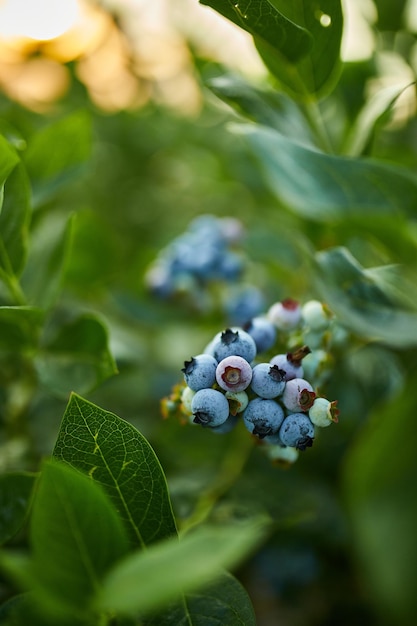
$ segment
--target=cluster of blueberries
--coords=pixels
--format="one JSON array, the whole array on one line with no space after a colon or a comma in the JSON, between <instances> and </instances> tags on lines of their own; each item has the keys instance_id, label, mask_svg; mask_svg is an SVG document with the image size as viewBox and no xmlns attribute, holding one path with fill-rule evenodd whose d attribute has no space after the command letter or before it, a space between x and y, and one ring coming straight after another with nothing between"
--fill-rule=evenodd
<instances>
[{"instance_id":1,"label":"cluster of blueberries","mask_svg":"<svg viewBox=\"0 0 417 626\"><path fill-rule=\"evenodd\" d=\"M145 283L152 294L162 299L171 299L177 297L188 297L193 304L205 311L220 306L230 323L240 324L261 312L265 305L263 294L257 286L249 284L244 280L248 259L241 249L241 245L244 234L244 227L239 219L231 217L218 217L208 214L199 216L193 220L185 231L170 242L159 254L145 274ZM209 287L218 287L211 291Z\"/></svg>"},{"instance_id":2,"label":"cluster of blueberries","mask_svg":"<svg viewBox=\"0 0 417 626\"><path fill-rule=\"evenodd\" d=\"M270 458L276 462L291 463L297 459L299 453L312 445L316 429L338 421L337 401L331 401L319 395L313 385L321 380L327 353L322 347L333 321L330 311L319 301L311 300L303 305L291 299L272 304L266 315L258 315L242 327L232 327L218 333L201 353L186 361L182 370L184 380L164 402L164 414L178 413L193 424L200 425L216 433L226 433L233 429L239 421L243 422L248 431L257 438ZM304 343L277 354L275 349L278 337L287 346L308 336L314 343L313 350ZM266 355L262 361L259 357L262 352Z\"/></svg>"}]
</instances>

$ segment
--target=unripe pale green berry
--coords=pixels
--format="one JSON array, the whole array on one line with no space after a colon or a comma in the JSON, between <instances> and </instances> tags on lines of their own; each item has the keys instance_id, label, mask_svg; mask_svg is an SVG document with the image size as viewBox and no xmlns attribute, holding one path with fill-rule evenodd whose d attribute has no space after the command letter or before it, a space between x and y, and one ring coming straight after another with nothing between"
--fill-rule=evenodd
<instances>
[{"instance_id":1,"label":"unripe pale green berry","mask_svg":"<svg viewBox=\"0 0 417 626\"><path fill-rule=\"evenodd\" d=\"M317 300L310 300L303 305L301 311L302 318L305 324L313 331L323 331L328 327L331 315L330 312L324 304Z\"/></svg>"},{"instance_id":2,"label":"unripe pale green berry","mask_svg":"<svg viewBox=\"0 0 417 626\"><path fill-rule=\"evenodd\" d=\"M225 395L229 403L230 411L231 415L235 415L240 413L244 411L248 405L249 399L247 393L244 391L236 392L230 391L226 391Z\"/></svg>"},{"instance_id":3,"label":"unripe pale green berry","mask_svg":"<svg viewBox=\"0 0 417 626\"><path fill-rule=\"evenodd\" d=\"M267 444L262 448L266 454L269 459L274 463L281 465L289 465L293 464L297 460L299 456L299 452L297 448L293 447L276 444L269 445Z\"/></svg>"},{"instance_id":4,"label":"unripe pale green berry","mask_svg":"<svg viewBox=\"0 0 417 626\"><path fill-rule=\"evenodd\" d=\"M327 427L333 422L338 422L339 411L337 408L337 401L330 401L325 398L320 397L315 399L313 405L309 408L308 414L311 421L315 426L323 427Z\"/></svg>"},{"instance_id":5,"label":"unripe pale green berry","mask_svg":"<svg viewBox=\"0 0 417 626\"><path fill-rule=\"evenodd\" d=\"M189 387L185 386L181 394L181 408L182 412L186 415L192 415L192 411L191 404L196 392Z\"/></svg>"}]
</instances>

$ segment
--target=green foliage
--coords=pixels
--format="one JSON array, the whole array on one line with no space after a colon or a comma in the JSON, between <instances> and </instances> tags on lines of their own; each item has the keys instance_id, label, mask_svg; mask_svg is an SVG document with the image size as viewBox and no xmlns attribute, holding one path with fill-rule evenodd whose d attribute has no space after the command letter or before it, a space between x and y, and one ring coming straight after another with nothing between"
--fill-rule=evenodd
<instances>
[{"instance_id":1,"label":"green foliage","mask_svg":"<svg viewBox=\"0 0 417 626\"><path fill-rule=\"evenodd\" d=\"M184 590L190 595L212 581L223 577L222 568L232 566L241 559L241 555L246 553L255 547L262 535L262 527L257 528L252 524L246 527L203 528L187 534L179 541L175 538L164 541L144 552L133 554L114 568L104 583L101 596L97 602L100 608L133 615L139 612L148 613L179 597ZM248 610L248 602L242 593L243 611ZM138 579L143 581L139 590L137 583ZM216 620L216 611L210 618ZM207 597L206 602L210 611L210 603ZM221 579L217 585L221 586Z\"/></svg>"},{"instance_id":2,"label":"green foliage","mask_svg":"<svg viewBox=\"0 0 417 626\"><path fill-rule=\"evenodd\" d=\"M255 41L259 45L263 45L290 62L294 63L308 52L311 46L311 41L308 31L289 19L273 5L276 3L266 0L246 0L239 2L232 2L232 0L200 0L201 4L209 5L230 20L254 36Z\"/></svg>"},{"instance_id":3,"label":"green foliage","mask_svg":"<svg viewBox=\"0 0 417 626\"><path fill-rule=\"evenodd\" d=\"M234 566L258 544L265 534L265 522L251 521L238 526L201 528L178 539L164 474L149 443L132 425L78 396L72 395L64 416L52 459L43 463L30 512L30 554L5 551L0 555L0 567L18 585L30 590L30 595L3 609L6 616L11 615L17 624L23 624L28 611L49 623L65 624L69 621L82 624L107 623L107 616L131 616L135 621L144 614L168 624L173 618L198 624L201 611L213 620L232 615L230 623L254 624L252 607L245 591L223 568ZM2 477L2 538L4 543L15 534L27 514L28 502L33 485L33 475L12 474ZM219 589L220 601L212 606L212 596ZM174 601L172 609L167 606Z\"/></svg>"},{"instance_id":4,"label":"green foliage","mask_svg":"<svg viewBox=\"0 0 417 626\"><path fill-rule=\"evenodd\" d=\"M414 35L407 21L406 2L376 1L375 52L369 59L342 63L339 50L346 27L340 1L200 0L249 34L269 74L257 83L199 56L194 40L189 51L205 102L199 114L189 120L152 101L142 109L102 114L76 84L53 110L35 114L2 96L0 103L0 346L0 621L11 626L160 626L269 623L407 624L415 623L415 503L416 463L413 451L413 393L417 363L416 302L417 205ZM151 260L199 214L239 217L246 229L247 277L263 291L268 305L285 297L322 299L336 316L341 336L327 338L332 370L323 383L323 396L338 400L341 420L287 471L272 465L240 428L224 436L160 417L160 401L180 379L183 361L202 351L214 334L228 323L222 308L208 310L208 302L221 298L215 284L211 296L159 302L146 291L143 278ZM393 83L385 62L387 52L408 70ZM273 521L266 536L264 519Z\"/></svg>"},{"instance_id":5,"label":"green foliage","mask_svg":"<svg viewBox=\"0 0 417 626\"><path fill-rule=\"evenodd\" d=\"M91 148L91 123L87 112L82 110L52 122L34 134L24 155L24 160L32 183L33 193L33 200L35 208L51 199L61 188L74 181L80 174L88 160Z\"/></svg>"},{"instance_id":6,"label":"green foliage","mask_svg":"<svg viewBox=\"0 0 417 626\"><path fill-rule=\"evenodd\" d=\"M0 523L0 543L3 544L10 540L20 529L24 522L30 497L32 492L35 475L23 472L10 472L0 476L0 508L1 512Z\"/></svg>"},{"instance_id":7,"label":"green foliage","mask_svg":"<svg viewBox=\"0 0 417 626\"><path fill-rule=\"evenodd\" d=\"M233 2L229 0L206 0L201 4L207 4L254 36L255 44L262 58L271 72L285 89L298 96L308 100L311 94L321 93L332 88L339 73L340 64L339 57L341 39L343 27L343 17L340 0L326 0L319 3L314 3L304 0L289 2L285 0L266 0Z\"/></svg>"},{"instance_id":8,"label":"green foliage","mask_svg":"<svg viewBox=\"0 0 417 626\"><path fill-rule=\"evenodd\" d=\"M76 395L72 395L64 415L54 452L54 456L87 473L105 488L123 519L132 544L139 547L143 547L158 539L162 539L176 532L175 525L168 496L165 478L157 458L147 442L132 425L90 403Z\"/></svg>"},{"instance_id":9,"label":"green foliage","mask_svg":"<svg viewBox=\"0 0 417 626\"><path fill-rule=\"evenodd\" d=\"M369 421L346 459L344 470L345 495L348 501L355 541L355 555L365 575L370 590L374 595L378 612L390 621L405 624L414 624L416 609L416 599L414 589L417 562L416 545L412 538L417 521L417 511L414 492L417 475L417 465L413 439L407 435L410 427L410 417L414 411L412 385L416 375L414 371L410 379L410 387L395 396L391 402L375 409Z\"/></svg>"},{"instance_id":10,"label":"green foliage","mask_svg":"<svg viewBox=\"0 0 417 626\"><path fill-rule=\"evenodd\" d=\"M377 341L395 347L410 348L415 346L417 341L416 328L416 285L414 275L408 282L401 267L385 266L377 268L364 269L346 249L333 248L329 251L324 251L316 255L317 276L320 291L334 312L346 320L345 324L358 335L372 341Z\"/></svg>"},{"instance_id":11,"label":"green foliage","mask_svg":"<svg viewBox=\"0 0 417 626\"><path fill-rule=\"evenodd\" d=\"M36 592L47 612L57 615L74 614L82 617L99 588L102 577L116 561L124 556L127 550L127 540L121 520L102 491L93 481L63 465L50 462L43 467L37 488L31 518L31 544L32 548L31 569Z\"/></svg>"}]
</instances>

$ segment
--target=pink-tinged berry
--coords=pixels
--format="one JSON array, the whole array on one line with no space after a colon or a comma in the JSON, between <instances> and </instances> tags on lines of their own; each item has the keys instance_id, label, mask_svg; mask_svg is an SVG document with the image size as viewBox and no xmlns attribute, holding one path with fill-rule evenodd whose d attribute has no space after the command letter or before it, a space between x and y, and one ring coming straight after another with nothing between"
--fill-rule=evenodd
<instances>
[{"instance_id":1,"label":"pink-tinged berry","mask_svg":"<svg viewBox=\"0 0 417 626\"><path fill-rule=\"evenodd\" d=\"M311 421L315 426L323 427L327 427L333 422L337 423L340 412L337 406L337 401L331 401L320 397L315 399L313 405L309 408L308 414Z\"/></svg>"},{"instance_id":2,"label":"pink-tinged berry","mask_svg":"<svg viewBox=\"0 0 417 626\"><path fill-rule=\"evenodd\" d=\"M292 412L305 412L309 410L313 404L316 397L316 395L310 383L302 378L296 378L287 382L282 396L282 402L287 409Z\"/></svg>"},{"instance_id":3,"label":"pink-tinged berry","mask_svg":"<svg viewBox=\"0 0 417 626\"><path fill-rule=\"evenodd\" d=\"M269 308L267 315L269 319L279 330L286 331L292 330L300 324L301 318L301 307L298 301L289 298L274 304Z\"/></svg>"},{"instance_id":4,"label":"pink-tinged berry","mask_svg":"<svg viewBox=\"0 0 417 626\"><path fill-rule=\"evenodd\" d=\"M270 361L271 365L276 365L277 367L285 372L285 380L287 381L296 378L302 378L304 374L304 370L302 364L302 359L311 352L310 348L305 345L291 352L275 355Z\"/></svg>"},{"instance_id":5,"label":"pink-tinged berry","mask_svg":"<svg viewBox=\"0 0 417 626\"><path fill-rule=\"evenodd\" d=\"M250 364L242 357L233 355L225 358L220 361L216 369L216 379L219 386L226 391L240 392L245 390L249 385L252 379L252 369Z\"/></svg>"}]
</instances>

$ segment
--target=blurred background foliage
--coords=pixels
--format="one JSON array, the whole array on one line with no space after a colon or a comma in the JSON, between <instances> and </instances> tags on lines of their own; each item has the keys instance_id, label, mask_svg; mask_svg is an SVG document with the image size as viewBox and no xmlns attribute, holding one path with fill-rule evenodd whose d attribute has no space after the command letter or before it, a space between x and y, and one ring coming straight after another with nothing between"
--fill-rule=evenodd
<instances>
[{"instance_id":1,"label":"blurred background foliage","mask_svg":"<svg viewBox=\"0 0 417 626\"><path fill-rule=\"evenodd\" d=\"M319 215L313 208L315 198L305 196L305 213L284 203L268 180L268 159L251 149L244 136L229 129L248 115L307 145L312 140L298 104L279 90L260 59L249 35L194 0L54 3L46 17L17 1L0 4L0 130L24 163L6 181L2 216L13 213L18 224L0 220L3 240L12 232L16 275L21 275L21 292L10 284L1 288L0 424L0 465L3 471L18 469L36 470L41 458L51 453L70 389L135 424L155 448L166 474L177 519L187 525L207 518L229 520L267 511L275 524L270 540L238 573L253 601L259 625L412 624L416 612L416 467L413 431L416 332L415 263L417 248L415 174L417 143L414 84L417 67L417 2L345 0L341 74L333 91L317 104L330 147L329 153L372 158L380 164L402 166L398 187L384 197L397 211ZM180 379L183 361L202 350L214 333L228 323L223 313L186 298L160 301L147 290L144 273L160 251L198 215L207 214L240 218L245 228L244 250L248 257L247 280L262 289L267 306L284 297L326 299L352 333L348 343L334 355L334 367L324 393L339 401L341 423L322 433L313 447L288 471L272 465L239 429L222 437L161 418L160 401ZM218 81L226 76L245 85L243 91L271 89L269 107L244 104ZM365 269L399 264L398 276L370 275ZM392 288L398 289L402 304L385 307ZM35 306L12 318L7 306ZM35 29L55 24L55 32ZM369 331L382 326L376 337Z\"/></svg>"}]
</instances>

